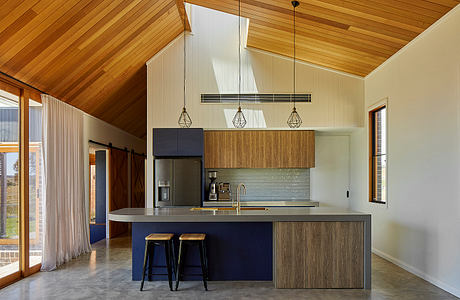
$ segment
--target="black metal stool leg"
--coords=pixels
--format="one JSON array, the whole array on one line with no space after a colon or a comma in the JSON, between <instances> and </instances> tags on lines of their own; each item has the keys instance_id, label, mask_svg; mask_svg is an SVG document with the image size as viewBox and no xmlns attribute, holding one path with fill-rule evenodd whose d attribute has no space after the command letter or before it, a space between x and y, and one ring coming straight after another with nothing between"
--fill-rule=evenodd
<instances>
[{"instance_id":1,"label":"black metal stool leg","mask_svg":"<svg viewBox=\"0 0 460 300\"><path fill-rule=\"evenodd\" d=\"M171 259L172 263L172 267L174 275L174 280L176 280L177 276L177 268L176 263L178 258L176 257L175 250L175 243L173 239L171 241L172 258Z\"/></svg>"},{"instance_id":2,"label":"black metal stool leg","mask_svg":"<svg viewBox=\"0 0 460 300\"><path fill-rule=\"evenodd\" d=\"M143 290L145 275L145 271L146 267L147 259L149 253L148 249L149 247L149 243L147 240L145 243L145 247L144 262L143 267L142 280L140 290L141 291Z\"/></svg>"},{"instance_id":3,"label":"black metal stool leg","mask_svg":"<svg viewBox=\"0 0 460 300\"><path fill-rule=\"evenodd\" d=\"M170 241L166 241L164 244L165 254L167 271L168 279L169 286L171 291L173 291L172 283L172 279L171 260L171 256Z\"/></svg>"},{"instance_id":4,"label":"black metal stool leg","mask_svg":"<svg viewBox=\"0 0 460 300\"><path fill-rule=\"evenodd\" d=\"M208 290L207 285L207 278L206 265L204 255L204 246L202 241L200 242L198 242L200 255L200 259L202 272L203 283L206 291Z\"/></svg>"},{"instance_id":5,"label":"black metal stool leg","mask_svg":"<svg viewBox=\"0 0 460 300\"><path fill-rule=\"evenodd\" d=\"M184 250L183 245L184 247L183 241L180 241L179 246L178 265L177 264L176 275L176 283L175 290L177 291L178 289L180 278L182 270L181 270L183 266L183 262Z\"/></svg>"},{"instance_id":6,"label":"black metal stool leg","mask_svg":"<svg viewBox=\"0 0 460 300\"><path fill-rule=\"evenodd\" d=\"M152 277L153 272L154 254L154 252L155 242L151 242L150 240L149 244L149 248L148 263L148 281L152 281L153 279L153 275Z\"/></svg>"},{"instance_id":7,"label":"black metal stool leg","mask_svg":"<svg viewBox=\"0 0 460 300\"><path fill-rule=\"evenodd\" d=\"M208 258L206 248L206 240L203 240L202 242L203 246L203 250L205 263L206 271L206 279L209 280L209 273L208 262Z\"/></svg>"}]
</instances>

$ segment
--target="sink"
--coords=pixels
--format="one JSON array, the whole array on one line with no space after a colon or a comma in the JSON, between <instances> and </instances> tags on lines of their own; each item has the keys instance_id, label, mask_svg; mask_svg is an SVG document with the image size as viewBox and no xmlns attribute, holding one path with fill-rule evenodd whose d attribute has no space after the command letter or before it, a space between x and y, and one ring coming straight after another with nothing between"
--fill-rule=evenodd
<instances>
[{"instance_id":1,"label":"sink","mask_svg":"<svg viewBox=\"0 0 460 300\"><path fill-rule=\"evenodd\" d=\"M236 208L234 207L196 207L189 209L192 211L229 211L236 210ZM240 210L268 210L268 208L262 207L240 207Z\"/></svg>"}]
</instances>

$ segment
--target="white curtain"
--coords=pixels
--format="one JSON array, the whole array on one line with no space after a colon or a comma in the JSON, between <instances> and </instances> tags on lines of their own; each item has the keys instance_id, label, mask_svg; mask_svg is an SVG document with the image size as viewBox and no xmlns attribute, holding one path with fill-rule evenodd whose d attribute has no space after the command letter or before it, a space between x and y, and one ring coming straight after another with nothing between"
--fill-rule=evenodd
<instances>
[{"instance_id":1,"label":"white curtain","mask_svg":"<svg viewBox=\"0 0 460 300\"><path fill-rule=\"evenodd\" d=\"M43 133L42 137L44 170L44 212L44 229L42 271L52 271L58 266L78 256L91 250L89 239L88 224L85 199L83 143L83 113L77 109L48 95L42 95L43 109Z\"/></svg>"}]
</instances>

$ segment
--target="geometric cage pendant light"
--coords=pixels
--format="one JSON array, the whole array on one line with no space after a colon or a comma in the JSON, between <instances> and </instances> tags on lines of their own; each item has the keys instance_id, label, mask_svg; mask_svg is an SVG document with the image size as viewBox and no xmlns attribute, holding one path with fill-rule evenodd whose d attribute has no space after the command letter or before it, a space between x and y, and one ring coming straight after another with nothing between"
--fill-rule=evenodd
<instances>
[{"instance_id":1,"label":"geometric cage pendant light","mask_svg":"<svg viewBox=\"0 0 460 300\"><path fill-rule=\"evenodd\" d=\"M296 7L300 5L298 1L292 1L291 3L293 7L294 12L293 13L293 27L294 37L293 42L294 46L293 55L293 97L294 95L293 102L293 108L291 113L287 121L288 126L291 128L298 128L302 125L302 120L296 109L295 103L296 87L296 41L295 36L296 38L296 33L295 29L296 29L295 23L296 19ZM291 98L292 100L292 95Z\"/></svg>"},{"instance_id":2,"label":"geometric cage pendant light","mask_svg":"<svg viewBox=\"0 0 460 300\"><path fill-rule=\"evenodd\" d=\"M184 101L182 111L179 116L178 123L181 128L188 128L192 125L192 121L186 109L186 19L185 0L184 2L184 15L183 20L184 18L184 25L183 23L184 29L183 33L184 39L184 45L183 49L184 61L184 79L183 77L184 85Z\"/></svg>"},{"instance_id":3,"label":"geometric cage pendant light","mask_svg":"<svg viewBox=\"0 0 460 300\"><path fill-rule=\"evenodd\" d=\"M240 101L241 95L241 0L239 0L238 5L239 3L238 10L239 18L238 20L239 24L238 28L239 32L239 38L238 53L239 57L238 62L238 109L232 121L233 124L235 128L244 128L247 122L245 117L241 109Z\"/></svg>"}]
</instances>

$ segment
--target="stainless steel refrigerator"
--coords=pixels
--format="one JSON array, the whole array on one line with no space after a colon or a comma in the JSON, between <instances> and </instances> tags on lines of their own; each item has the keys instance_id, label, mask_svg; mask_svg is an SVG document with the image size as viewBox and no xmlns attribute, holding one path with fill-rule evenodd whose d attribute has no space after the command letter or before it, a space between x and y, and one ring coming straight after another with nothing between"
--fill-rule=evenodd
<instances>
[{"instance_id":1,"label":"stainless steel refrigerator","mask_svg":"<svg viewBox=\"0 0 460 300\"><path fill-rule=\"evenodd\" d=\"M201 158L175 158L173 159L155 159L155 207L180 206L201 206L202 188L202 173Z\"/></svg>"}]
</instances>

